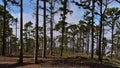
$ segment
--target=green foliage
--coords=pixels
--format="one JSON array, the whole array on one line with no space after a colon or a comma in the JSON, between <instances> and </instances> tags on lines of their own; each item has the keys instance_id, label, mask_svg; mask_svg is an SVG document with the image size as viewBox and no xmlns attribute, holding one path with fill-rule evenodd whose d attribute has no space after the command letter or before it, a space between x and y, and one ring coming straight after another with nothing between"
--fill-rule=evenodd
<instances>
[{"instance_id":1,"label":"green foliage","mask_svg":"<svg viewBox=\"0 0 120 68\"><path fill-rule=\"evenodd\" d=\"M107 23L111 25L109 26L114 25L115 25L116 19L117 21L120 17L119 11L120 12L119 8L114 7L112 8L107 8L107 9L104 15L105 18L104 18L106 22L109 22Z\"/></svg>"},{"instance_id":2,"label":"green foliage","mask_svg":"<svg viewBox=\"0 0 120 68\"><path fill-rule=\"evenodd\" d=\"M76 5L85 9L91 9L91 4L90 6L91 0L79 0L79 2L77 1L73 1L75 0L71 1L76 4Z\"/></svg>"},{"instance_id":3,"label":"green foliage","mask_svg":"<svg viewBox=\"0 0 120 68\"><path fill-rule=\"evenodd\" d=\"M55 26L55 30L58 30L56 31L60 30L61 32L61 28L63 25L67 25L67 22L61 21L59 21Z\"/></svg>"},{"instance_id":4,"label":"green foliage","mask_svg":"<svg viewBox=\"0 0 120 68\"><path fill-rule=\"evenodd\" d=\"M72 25L71 25L67 27L68 31L68 33L72 35L76 35L78 32L78 25L74 24Z\"/></svg>"},{"instance_id":5,"label":"green foliage","mask_svg":"<svg viewBox=\"0 0 120 68\"><path fill-rule=\"evenodd\" d=\"M7 2L13 5L17 5L18 7L19 3L19 0L6 0ZM5 0L3 0L3 1L4 1Z\"/></svg>"},{"instance_id":6,"label":"green foliage","mask_svg":"<svg viewBox=\"0 0 120 68\"><path fill-rule=\"evenodd\" d=\"M14 18L7 10L6 13L6 41L7 39L11 34L12 36L12 28L10 28L10 24L11 24L15 21L13 20ZM0 33L0 39L2 39L3 34L2 36L3 32L3 22L4 24L3 20L3 16L4 10L3 12L4 8L1 4L0 6L0 28L1 26Z\"/></svg>"}]
</instances>

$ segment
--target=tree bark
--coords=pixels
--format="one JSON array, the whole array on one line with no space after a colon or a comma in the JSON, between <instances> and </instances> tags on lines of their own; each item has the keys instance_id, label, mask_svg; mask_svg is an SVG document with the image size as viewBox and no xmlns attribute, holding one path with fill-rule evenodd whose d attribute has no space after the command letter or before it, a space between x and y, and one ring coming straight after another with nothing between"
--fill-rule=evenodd
<instances>
[{"instance_id":1,"label":"tree bark","mask_svg":"<svg viewBox=\"0 0 120 68\"><path fill-rule=\"evenodd\" d=\"M50 48L50 55L53 55L53 17L54 19L53 14L53 0L51 0L50 6L51 4L50 9L51 7L50 11L51 9L50 17L51 15L50 27L50 35L51 39Z\"/></svg>"},{"instance_id":2,"label":"tree bark","mask_svg":"<svg viewBox=\"0 0 120 68\"><path fill-rule=\"evenodd\" d=\"M101 43L102 31L102 22L103 18L102 9L102 0L100 2L100 16L101 14L100 22L100 26L99 39L99 49L98 56L98 60L102 63L101 50Z\"/></svg>"},{"instance_id":3,"label":"tree bark","mask_svg":"<svg viewBox=\"0 0 120 68\"><path fill-rule=\"evenodd\" d=\"M19 63L23 63L23 0L20 0L20 50Z\"/></svg>"},{"instance_id":4,"label":"tree bark","mask_svg":"<svg viewBox=\"0 0 120 68\"><path fill-rule=\"evenodd\" d=\"M63 15L62 19L64 23L63 22L62 31L62 43L61 48L61 52L60 56L64 55L63 54L63 52L64 46L63 48L64 42L64 34L65 30L64 32L65 28L65 22L66 16L64 16L68 13L66 12L67 6L67 1L69 0L64 0L63 4L64 2L63 7Z\"/></svg>"},{"instance_id":5,"label":"tree bark","mask_svg":"<svg viewBox=\"0 0 120 68\"><path fill-rule=\"evenodd\" d=\"M90 38L89 40L90 37L88 33L87 35L87 51L86 52L88 56L89 52L89 44Z\"/></svg>"},{"instance_id":6,"label":"tree bark","mask_svg":"<svg viewBox=\"0 0 120 68\"><path fill-rule=\"evenodd\" d=\"M35 54L34 52L35 56L34 54L35 64L38 64L38 46L39 48L38 41L38 27L39 17L38 13L39 15L39 0L36 0L36 24L35 37Z\"/></svg>"},{"instance_id":7,"label":"tree bark","mask_svg":"<svg viewBox=\"0 0 120 68\"><path fill-rule=\"evenodd\" d=\"M5 41L6 35L6 8L7 4L6 0L4 0L4 13L3 18L4 16L4 21L3 34L3 38L2 51L2 56L5 56L6 46L6 39Z\"/></svg>"},{"instance_id":8,"label":"tree bark","mask_svg":"<svg viewBox=\"0 0 120 68\"><path fill-rule=\"evenodd\" d=\"M113 56L113 46L114 42L113 44L113 38L114 26L113 21L112 24L112 40L111 51L111 58L110 56L111 60Z\"/></svg>"},{"instance_id":9,"label":"tree bark","mask_svg":"<svg viewBox=\"0 0 120 68\"><path fill-rule=\"evenodd\" d=\"M92 34L91 41L92 39L91 48L91 59L93 59L94 55L94 9L95 5L94 7L95 3L94 5L94 0L92 0Z\"/></svg>"},{"instance_id":10,"label":"tree bark","mask_svg":"<svg viewBox=\"0 0 120 68\"><path fill-rule=\"evenodd\" d=\"M44 24L43 22L44 28L44 38L43 43L44 41L43 45L42 58L45 58L46 56L46 47L47 43L46 38L46 0L44 0L44 18L43 16L44 20Z\"/></svg>"}]
</instances>

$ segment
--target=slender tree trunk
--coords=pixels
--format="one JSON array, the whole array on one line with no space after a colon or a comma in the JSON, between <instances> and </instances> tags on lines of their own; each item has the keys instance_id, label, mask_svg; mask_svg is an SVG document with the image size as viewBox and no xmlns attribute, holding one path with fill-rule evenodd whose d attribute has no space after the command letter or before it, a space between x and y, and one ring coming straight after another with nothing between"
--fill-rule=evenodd
<instances>
[{"instance_id":1,"label":"slender tree trunk","mask_svg":"<svg viewBox=\"0 0 120 68\"><path fill-rule=\"evenodd\" d=\"M76 47L77 50L76 50L78 54L79 50L79 44L80 46L79 42L80 42L78 38L79 38L78 33L77 36L77 47L76 45L77 49Z\"/></svg>"},{"instance_id":2,"label":"slender tree trunk","mask_svg":"<svg viewBox=\"0 0 120 68\"><path fill-rule=\"evenodd\" d=\"M97 43L96 51L96 55L98 55L99 49L99 31L97 31L97 40L96 45ZM98 29L97 28L97 30L98 30Z\"/></svg>"},{"instance_id":3,"label":"slender tree trunk","mask_svg":"<svg viewBox=\"0 0 120 68\"><path fill-rule=\"evenodd\" d=\"M68 49L67 44L68 46L67 34L67 30L65 28L65 42L66 40L65 45L65 51L67 52Z\"/></svg>"},{"instance_id":4,"label":"slender tree trunk","mask_svg":"<svg viewBox=\"0 0 120 68\"><path fill-rule=\"evenodd\" d=\"M16 55L18 52L17 47L17 43L18 43L16 39L16 41L15 49L16 53L15 51ZM17 22L18 22L16 18L16 37L17 39L17 31L18 27Z\"/></svg>"},{"instance_id":5,"label":"slender tree trunk","mask_svg":"<svg viewBox=\"0 0 120 68\"><path fill-rule=\"evenodd\" d=\"M120 55L119 54L119 39L120 37L118 37L117 41L117 45L116 49L117 47L116 52L117 50L116 56Z\"/></svg>"},{"instance_id":6,"label":"slender tree trunk","mask_svg":"<svg viewBox=\"0 0 120 68\"><path fill-rule=\"evenodd\" d=\"M50 49L50 55L53 55L53 0L51 0L50 6L51 4L50 9L51 7L51 14L50 12L51 19L50 23L51 27L50 30L51 28L50 33L51 40Z\"/></svg>"},{"instance_id":7,"label":"slender tree trunk","mask_svg":"<svg viewBox=\"0 0 120 68\"><path fill-rule=\"evenodd\" d=\"M84 49L84 35L83 37L84 33L82 31L81 35L80 39L81 37L81 53L83 53Z\"/></svg>"},{"instance_id":8,"label":"slender tree trunk","mask_svg":"<svg viewBox=\"0 0 120 68\"><path fill-rule=\"evenodd\" d=\"M23 0L20 0L20 50L19 63L23 63Z\"/></svg>"},{"instance_id":9,"label":"slender tree trunk","mask_svg":"<svg viewBox=\"0 0 120 68\"><path fill-rule=\"evenodd\" d=\"M94 0L92 0L92 34L91 41L92 39L91 48L91 59L93 59L94 55L94 6L95 8L94 4Z\"/></svg>"},{"instance_id":10,"label":"slender tree trunk","mask_svg":"<svg viewBox=\"0 0 120 68\"><path fill-rule=\"evenodd\" d=\"M11 43L10 45L11 41L11 38L7 39L9 40L8 49L8 54L11 55Z\"/></svg>"},{"instance_id":11,"label":"slender tree trunk","mask_svg":"<svg viewBox=\"0 0 120 68\"><path fill-rule=\"evenodd\" d=\"M81 43L82 39L81 35L82 37L82 32L79 33L80 37L80 44L79 42L80 47L80 51L82 54L82 44Z\"/></svg>"},{"instance_id":12,"label":"slender tree trunk","mask_svg":"<svg viewBox=\"0 0 120 68\"><path fill-rule=\"evenodd\" d=\"M34 59L36 65L37 63L38 65L38 46L39 48L38 41L38 27L39 23L38 25L39 19L39 14L38 16L39 12L39 0L36 0L36 24L35 37L35 50L34 57L35 61Z\"/></svg>"},{"instance_id":13,"label":"slender tree trunk","mask_svg":"<svg viewBox=\"0 0 120 68\"><path fill-rule=\"evenodd\" d=\"M31 43L30 40L31 40L30 37L30 30L28 34L29 34L29 42L28 53L30 50Z\"/></svg>"},{"instance_id":14,"label":"slender tree trunk","mask_svg":"<svg viewBox=\"0 0 120 68\"><path fill-rule=\"evenodd\" d=\"M105 44L103 43L105 42L104 37L104 21L102 25L103 26L102 29L102 33L103 31L102 36L102 44L101 48L102 48L101 58L103 58L104 53L104 49L103 48Z\"/></svg>"},{"instance_id":15,"label":"slender tree trunk","mask_svg":"<svg viewBox=\"0 0 120 68\"><path fill-rule=\"evenodd\" d=\"M75 39L74 41L75 37L73 34L73 55L75 52Z\"/></svg>"},{"instance_id":16,"label":"slender tree trunk","mask_svg":"<svg viewBox=\"0 0 120 68\"><path fill-rule=\"evenodd\" d=\"M98 60L102 63L101 50L101 43L102 31L102 22L103 18L102 9L102 0L100 2L100 16L101 14L100 23L100 27L99 40L99 51L98 56Z\"/></svg>"},{"instance_id":17,"label":"slender tree trunk","mask_svg":"<svg viewBox=\"0 0 120 68\"><path fill-rule=\"evenodd\" d=\"M89 37L90 39L89 34L87 34L87 51L86 52L88 56L89 52L89 39L90 41Z\"/></svg>"},{"instance_id":18,"label":"slender tree trunk","mask_svg":"<svg viewBox=\"0 0 120 68\"><path fill-rule=\"evenodd\" d=\"M17 37L17 27L18 29L17 25L17 21L16 23L16 30L15 28L16 32L16 39Z\"/></svg>"},{"instance_id":19,"label":"slender tree trunk","mask_svg":"<svg viewBox=\"0 0 120 68\"><path fill-rule=\"evenodd\" d=\"M28 46L27 43L28 45L27 41L28 43L27 38L27 29L25 34L26 46L26 52L28 52Z\"/></svg>"},{"instance_id":20,"label":"slender tree trunk","mask_svg":"<svg viewBox=\"0 0 120 68\"><path fill-rule=\"evenodd\" d=\"M6 35L6 7L7 3L6 0L4 0L4 22L3 35L3 39L2 52L2 56L5 56L6 46L6 39L5 41Z\"/></svg>"},{"instance_id":21,"label":"slender tree trunk","mask_svg":"<svg viewBox=\"0 0 120 68\"><path fill-rule=\"evenodd\" d=\"M111 35L112 39L111 51L111 58L110 56L111 60L113 56L113 43L114 45L113 40L113 36L114 28L114 24L112 22L112 37Z\"/></svg>"},{"instance_id":22,"label":"slender tree trunk","mask_svg":"<svg viewBox=\"0 0 120 68\"><path fill-rule=\"evenodd\" d=\"M66 15L67 2L67 0L64 0L63 9L64 9L63 12L63 17L62 17L64 24L63 22L62 29L62 40L61 49L60 56L64 55L63 54L63 51L64 47L63 49L64 41L64 36L65 24L64 25L66 17L65 15Z\"/></svg>"},{"instance_id":23,"label":"slender tree trunk","mask_svg":"<svg viewBox=\"0 0 120 68\"><path fill-rule=\"evenodd\" d=\"M64 24L62 27L62 40L61 49L60 56L63 56L63 51L64 39Z\"/></svg>"},{"instance_id":24,"label":"slender tree trunk","mask_svg":"<svg viewBox=\"0 0 120 68\"><path fill-rule=\"evenodd\" d=\"M84 36L84 32L82 32L82 53L84 53L84 44L85 46L84 38L85 40Z\"/></svg>"},{"instance_id":25,"label":"slender tree trunk","mask_svg":"<svg viewBox=\"0 0 120 68\"><path fill-rule=\"evenodd\" d=\"M46 47L47 43L46 38L46 0L44 0L44 24L43 22L44 28L44 38L43 43L44 41L43 45L42 58L45 58L46 56Z\"/></svg>"}]
</instances>

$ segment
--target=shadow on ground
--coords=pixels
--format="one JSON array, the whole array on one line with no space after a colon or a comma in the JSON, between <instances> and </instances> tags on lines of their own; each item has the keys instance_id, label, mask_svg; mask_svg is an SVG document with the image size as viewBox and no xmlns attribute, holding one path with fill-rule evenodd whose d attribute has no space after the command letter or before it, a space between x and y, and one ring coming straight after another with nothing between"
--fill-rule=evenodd
<instances>
[{"instance_id":1,"label":"shadow on ground","mask_svg":"<svg viewBox=\"0 0 120 68\"><path fill-rule=\"evenodd\" d=\"M71 67L84 68L118 68L116 65L108 62L103 62L102 64L100 63L96 63L95 61L98 61L94 59L94 61L91 61L92 60L84 57L69 57L67 58L52 60L40 60L39 63L40 64L43 66L47 66L46 65L49 67Z\"/></svg>"},{"instance_id":2,"label":"shadow on ground","mask_svg":"<svg viewBox=\"0 0 120 68\"><path fill-rule=\"evenodd\" d=\"M108 60L108 62L103 62L102 64L94 62L97 60L95 60L91 61L91 59L83 57L76 56L78 57L74 57L62 58L48 58L50 57L46 58L42 59L43 58L39 58L39 63L35 65L35 64L31 62L34 62L33 58L32 60L28 60L28 62L24 62L23 64L13 63L15 64L8 64L10 63L4 64L0 64L0 68L16 68L18 67L23 68L21 67L28 68L36 68L45 67L46 68L50 67L53 68L51 67L57 68L55 67L59 68L57 67L61 68L65 67L63 68L120 68L115 66L117 65L111 63L110 64Z\"/></svg>"},{"instance_id":3,"label":"shadow on ground","mask_svg":"<svg viewBox=\"0 0 120 68\"><path fill-rule=\"evenodd\" d=\"M27 65L31 65L33 63L26 63L20 64L17 63L13 64L0 64L0 68L13 68L25 66Z\"/></svg>"}]
</instances>

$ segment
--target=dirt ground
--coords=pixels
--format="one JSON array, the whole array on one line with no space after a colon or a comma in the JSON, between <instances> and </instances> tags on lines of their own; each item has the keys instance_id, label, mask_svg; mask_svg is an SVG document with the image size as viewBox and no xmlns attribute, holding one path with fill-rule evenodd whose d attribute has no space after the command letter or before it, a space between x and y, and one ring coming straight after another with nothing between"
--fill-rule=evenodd
<instances>
[{"instance_id":1,"label":"dirt ground","mask_svg":"<svg viewBox=\"0 0 120 68\"><path fill-rule=\"evenodd\" d=\"M93 62L89 62L90 59L82 57L70 57L66 58L54 57L41 58L37 59L39 60L39 63L38 64L34 64L34 58L32 57L24 56L24 63L23 64L19 64L17 63L19 59L18 57L0 57L0 68L119 68L115 66L117 65L115 65L107 62L101 63L103 64Z\"/></svg>"}]
</instances>

